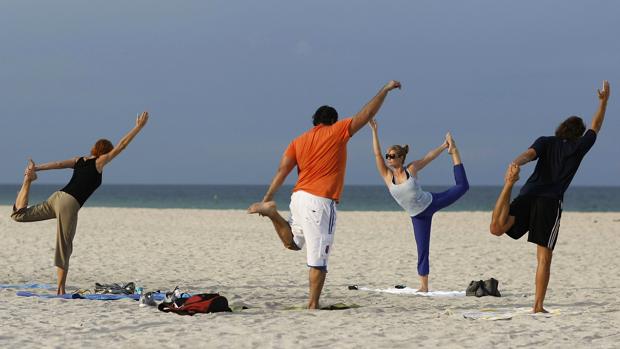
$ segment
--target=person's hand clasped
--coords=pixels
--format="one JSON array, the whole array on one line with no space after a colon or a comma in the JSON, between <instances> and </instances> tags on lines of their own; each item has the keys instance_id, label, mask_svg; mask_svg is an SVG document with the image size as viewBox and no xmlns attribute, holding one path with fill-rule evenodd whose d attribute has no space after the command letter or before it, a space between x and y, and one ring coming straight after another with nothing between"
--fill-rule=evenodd
<instances>
[{"instance_id":1,"label":"person's hand clasped","mask_svg":"<svg viewBox=\"0 0 620 349\"><path fill-rule=\"evenodd\" d=\"M517 164L513 163L511 163L508 167L508 168L505 175L505 182L513 184L517 182L519 180L519 176L520 168Z\"/></svg>"},{"instance_id":2,"label":"person's hand clasped","mask_svg":"<svg viewBox=\"0 0 620 349\"><path fill-rule=\"evenodd\" d=\"M370 126L373 131L377 131L378 129L378 125L375 119L374 118L370 120L369 123Z\"/></svg>"}]
</instances>

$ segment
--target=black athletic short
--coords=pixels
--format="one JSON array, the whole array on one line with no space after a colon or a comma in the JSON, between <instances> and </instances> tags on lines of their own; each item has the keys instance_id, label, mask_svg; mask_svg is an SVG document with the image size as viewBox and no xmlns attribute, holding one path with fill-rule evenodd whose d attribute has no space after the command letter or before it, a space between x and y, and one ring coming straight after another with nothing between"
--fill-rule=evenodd
<instances>
[{"instance_id":1,"label":"black athletic short","mask_svg":"<svg viewBox=\"0 0 620 349\"><path fill-rule=\"evenodd\" d=\"M535 196L517 196L510 205L510 209L509 214L515 217L515 222L511 228L505 233L513 239L519 239L529 230L528 241L553 250L556 243L559 230L562 210L562 201L558 199Z\"/></svg>"}]
</instances>

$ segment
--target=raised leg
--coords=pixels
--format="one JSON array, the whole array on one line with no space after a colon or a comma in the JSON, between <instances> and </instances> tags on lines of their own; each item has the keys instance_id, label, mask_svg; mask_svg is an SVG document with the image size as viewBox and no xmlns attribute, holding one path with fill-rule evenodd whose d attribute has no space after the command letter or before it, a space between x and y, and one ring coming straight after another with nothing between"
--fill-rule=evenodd
<instances>
[{"instance_id":1,"label":"raised leg","mask_svg":"<svg viewBox=\"0 0 620 349\"><path fill-rule=\"evenodd\" d=\"M501 192L496 202L492 215L492 220L490 226L490 230L491 234L498 236L502 235L511 228L515 221L515 217L509 215L510 205L510 198L513 186L519 178L519 174L520 168L514 164L510 164L505 175L505 182Z\"/></svg>"},{"instance_id":2,"label":"raised leg","mask_svg":"<svg viewBox=\"0 0 620 349\"><path fill-rule=\"evenodd\" d=\"M15 210L19 210L28 206L29 195L31 183L37 179L34 162L30 159L29 159L27 167L25 170L22 186L16 198L15 205Z\"/></svg>"},{"instance_id":3,"label":"raised leg","mask_svg":"<svg viewBox=\"0 0 620 349\"><path fill-rule=\"evenodd\" d=\"M325 280L327 271L321 268L309 267L309 291L310 297L308 305L308 309L319 309L319 300Z\"/></svg>"},{"instance_id":4,"label":"raised leg","mask_svg":"<svg viewBox=\"0 0 620 349\"><path fill-rule=\"evenodd\" d=\"M284 219L277 211L276 203L273 200L268 202L260 202L252 204L248 210L250 214L258 213L259 215L268 217L272 222L276 232L279 237L286 248L292 250L301 250L294 242L291 228L287 220Z\"/></svg>"},{"instance_id":5,"label":"raised leg","mask_svg":"<svg viewBox=\"0 0 620 349\"><path fill-rule=\"evenodd\" d=\"M464 167L460 158L459 152L450 133L446 133L446 142L448 145L448 150L452 157L454 165L453 169L455 182L455 185L443 192L439 193L433 193L433 200L430 208L435 212L452 204L465 194L469 190L469 185Z\"/></svg>"},{"instance_id":6,"label":"raised leg","mask_svg":"<svg viewBox=\"0 0 620 349\"><path fill-rule=\"evenodd\" d=\"M25 172L22 186L17 196L13 211L10 218L17 222L33 222L51 219L56 217L56 215L52 204L50 204L50 200L53 196L49 199L41 203L28 207L29 196L30 188L32 181L36 180L36 174L34 170L34 164L31 159Z\"/></svg>"},{"instance_id":7,"label":"raised leg","mask_svg":"<svg viewBox=\"0 0 620 349\"><path fill-rule=\"evenodd\" d=\"M550 270L552 259L552 250L543 246L537 245L537 262L538 262L535 281L536 285L535 296L535 303L533 309L533 313L543 312L548 312L544 309L543 304L550 277Z\"/></svg>"},{"instance_id":8,"label":"raised leg","mask_svg":"<svg viewBox=\"0 0 620 349\"><path fill-rule=\"evenodd\" d=\"M463 164L458 164L453 166L454 177L455 181L455 185L443 192L439 193L433 193L433 199L430 208L435 212L451 205L464 195L469 189L469 185L466 174Z\"/></svg>"}]
</instances>

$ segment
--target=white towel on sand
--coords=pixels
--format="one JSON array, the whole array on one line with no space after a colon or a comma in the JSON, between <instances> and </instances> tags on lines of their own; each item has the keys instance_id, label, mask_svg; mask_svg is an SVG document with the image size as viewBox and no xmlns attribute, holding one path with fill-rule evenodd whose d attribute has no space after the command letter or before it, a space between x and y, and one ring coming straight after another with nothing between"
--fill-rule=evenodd
<instances>
[{"instance_id":1,"label":"white towel on sand","mask_svg":"<svg viewBox=\"0 0 620 349\"><path fill-rule=\"evenodd\" d=\"M427 297L442 297L446 298L453 297L464 297L466 292L462 291L439 291L419 292L415 289L407 287L400 289L394 288L380 289L376 289L365 287L359 287L358 289L363 291L378 292L396 294L401 294L418 296Z\"/></svg>"}]
</instances>

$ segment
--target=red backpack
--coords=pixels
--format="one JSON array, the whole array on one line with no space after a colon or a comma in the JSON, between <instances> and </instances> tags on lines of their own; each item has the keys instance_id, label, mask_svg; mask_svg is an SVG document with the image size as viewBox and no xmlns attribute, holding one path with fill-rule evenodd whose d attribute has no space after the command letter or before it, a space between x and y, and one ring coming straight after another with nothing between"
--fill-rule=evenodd
<instances>
[{"instance_id":1,"label":"red backpack","mask_svg":"<svg viewBox=\"0 0 620 349\"><path fill-rule=\"evenodd\" d=\"M158 306L158 310L165 312L173 312L180 315L193 315L197 313L231 312L232 310L229 308L227 299L216 293L214 294L199 294L186 298L181 298L169 303L163 302Z\"/></svg>"}]
</instances>

